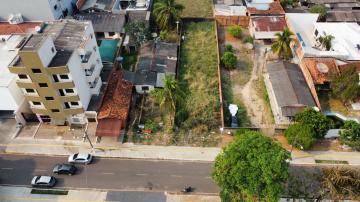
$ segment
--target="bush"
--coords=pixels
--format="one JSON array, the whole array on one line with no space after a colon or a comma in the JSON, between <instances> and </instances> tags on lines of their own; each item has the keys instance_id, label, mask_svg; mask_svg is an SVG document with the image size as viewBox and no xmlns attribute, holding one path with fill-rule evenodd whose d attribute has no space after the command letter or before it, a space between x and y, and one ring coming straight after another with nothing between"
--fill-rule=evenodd
<instances>
[{"instance_id":1,"label":"bush","mask_svg":"<svg viewBox=\"0 0 360 202\"><path fill-rule=\"evenodd\" d=\"M161 40L167 40L168 36L169 36L169 32L165 30L161 31L160 30L160 35L159 36Z\"/></svg>"},{"instance_id":2,"label":"bush","mask_svg":"<svg viewBox=\"0 0 360 202\"><path fill-rule=\"evenodd\" d=\"M293 4L293 0L280 0L280 3L283 8L287 7L288 6L292 6Z\"/></svg>"},{"instance_id":3,"label":"bush","mask_svg":"<svg viewBox=\"0 0 360 202\"><path fill-rule=\"evenodd\" d=\"M340 133L340 141L345 144L349 146L358 151L360 150L360 124L354 121L346 121L343 127L341 128L343 129Z\"/></svg>"},{"instance_id":4,"label":"bush","mask_svg":"<svg viewBox=\"0 0 360 202\"><path fill-rule=\"evenodd\" d=\"M227 30L230 34L231 35L234 37L239 38L241 38L242 34L242 28L238 25L234 25L229 27L228 26Z\"/></svg>"},{"instance_id":5,"label":"bush","mask_svg":"<svg viewBox=\"0 0 360 202\"><path fill-rule=\"evenodd\" d=\"M290 125L288 129L286 130L284 135L290 144L299 149L304 149L304 150L308 149L314 144L316 140L314 137L315 136L314 131L310 126L306 125L302 125L297 123L298 124Z\"/></svg>"},{"instance_id":6,"label":"bush","mask_svg":"<svg viewBox=\"0 0 360 202\"><path fill-rule=\"evenodd\" d=\"M333 127L333 123L331 119L328 118L320 112L318 112L311 108L308 108L303 111L295 115L295 121L301 124L302 125L307 125L311 127L314 131L315 133L314 138L319 139L323 138L326 135L327 131Z\"/></svg>"},{"instance_id":7,"label":"bush","mask_svg":"<svg viewBox=\"0 0 360 202\"><path fill-rule=\"evenodd\" d=\"M153 120L147 120L144 125L145 130L146 129L149 129L153 132L157 132L158 126Z\"/></svg>"},{"instance_id":8,"label":"bush","mask_svg":"<svg viewBox=\"0 0 360 202\"><path fill-rule=\"evenodd\" d=\"M326 8L322 5L314 5L310 7L309 11L312 13L318 13L320 18L323 19L325 17L327 13Z\"/></svg>"},{"instance_id":9,"label":"bush","mask_svg":"<svg viewBox=\"0 0 360 202\"><path fill-rule=\"evenodd\" d=\"M253 37L249 36L246 36L243 41L245 43L249 43L253 44Z\"/></svg>"},{"instance_id":10,"label":"bush","mask_svg":"<svg viewBox=\"0 0 360 202\"><path fill-rule=\"evenodd\" d=\"M225 47L225 52L233 52L234 50L233 51L233 46L230 44L226 44Z\"/></svg>"},{"instance_id":11,"label":"bush","mask_svg":"<svg viewBox=\"0 0 360 202\"><path fill-rule=\"evenodd\" d=\"M237 64L237 57L231 52L225 52L221 59L222 63L224 64L225 68L231 70L231 69L235 69Z\"/></svg>"}]
</instances>

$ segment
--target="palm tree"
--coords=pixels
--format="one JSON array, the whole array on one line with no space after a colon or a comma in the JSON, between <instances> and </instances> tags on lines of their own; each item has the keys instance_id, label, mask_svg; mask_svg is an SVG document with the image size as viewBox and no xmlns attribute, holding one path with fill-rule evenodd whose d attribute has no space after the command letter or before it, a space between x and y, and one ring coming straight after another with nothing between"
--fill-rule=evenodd
<instances>
[{"instance_id":1,"label":"palm tree","mask_svg":"<svg viewBox=\"0 0 360 202\"><path fill-rule=\"evenodd\" d=\"M271 47L272 51L278 55L280 57L287 60L287 59L291 58L292 54L290 46L290 44L293 40L292 36L294 35L293 32L290 31L289 28L286 27L280 34L280 32L275 34L276 38Z\"/></svg>"},{"instance_id":2,"label":"palm tree","mask_svg":"<svg viewBox=\"0 0 360 202\"><path fill-rule=\"evenodd\" d=\"M172 126L173 126L176 110L176 106L182 101L183 101L184 94L182 90L181 90L177 81L171 76L166 76L164 80L164 87L160 89L156 89L152 94L158 103L159 103L160 109L163 112L169 113L169 117L171 125Z\"/></svg>"},{"instance_id":3,"label":"palm tree","mask_svg":"<svg viewBox=\"0 0 360 202\"><path fill-rule=\"evenodd\" d=\"M155 19L158 25L161 30L169 30L179 18L179 14L183 7L182 5L175 3L175 0L159 0L154 4L154 8L153 13L155 17Z\"/></svg>"},{"instance_id":4,"label":"palm tree","mask_svg":"<svg viewBox=\"0 0 360 202\"><path fill-rule=\"evenodd\" d=\"M324 31L323 36L321 36L318 38L317 39L319 43L320 43L322 47L326 49L328 52L331 49L332 45L331 41L332 43L332 41L335 37L331 35L327 35Z\"/></svg>"}]
</instances>

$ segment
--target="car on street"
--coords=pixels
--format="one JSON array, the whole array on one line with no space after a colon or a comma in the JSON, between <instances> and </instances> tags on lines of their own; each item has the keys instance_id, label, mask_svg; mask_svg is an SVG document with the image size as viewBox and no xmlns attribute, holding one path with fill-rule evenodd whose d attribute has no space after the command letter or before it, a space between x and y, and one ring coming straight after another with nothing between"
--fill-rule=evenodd
<instances>
[{"instance_id":1,"label":"car on street","mask_svg":"<svg viewBox=\"0 0 360 202\"><path fill-rule=\"evenodd\" d=\"M71 163L88 164L90 164L92 160L92 158L93 158L91 154L85 153L77 153L70 155L68 159L68 162Z\"/></svg>"},{"instance_id":2,"label":"car on street","mask_svg":"<svg viewBox=\"0 0 360 202\"><path fill-rule=\"evenodd\" d=\"M52 176L34 176L31 182L31 184L33 187L50 188L55 186L56 182L56 178Z\"/></svg>"},{"instance_id":3,"label":"car on street","mask_svg":"<svg viewBox=\"0 0 360 202\"><path fill-rule=\"evenodd\" d=\"M53 173L60 174L72 175L75 174L75 173L77 169L74 165L66 164L56 164L53 170Z\"/></svg>"}]
</instances>

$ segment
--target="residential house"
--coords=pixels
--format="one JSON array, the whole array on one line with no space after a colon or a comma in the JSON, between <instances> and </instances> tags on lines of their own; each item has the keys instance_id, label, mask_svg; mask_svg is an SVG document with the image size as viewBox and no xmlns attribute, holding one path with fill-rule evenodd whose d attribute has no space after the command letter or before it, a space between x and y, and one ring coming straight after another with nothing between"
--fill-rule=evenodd
<instances>
[{"instance_id":1,"label":"residential house","mask_svg":"<svg viewBox=\"0 0 360 202\"><path fill-rule=\"evenodd\" d=\"M40 121L58 125L66 124L81 124L87 122L85 114L88 107L92 95L98 95L102 84L101 78L99 77L102 67L100 56L93 29L91 22L82 22L71 20L62 20L58 21L46 22L38 32L29 36L19 49L18 56L10 63L9 68L10 72L18 75L17 85L22 91L31 108L32 112L35 113Z\"/></svg>"},{"instance_id":2,"label":"residential house","mask_svg":"<svg viewBox=\"0 0 360 202\"><path fill-rule=\"evenodd\" d=\"M80 9L81 12L87 12L91 13L96 12L108 12L116 14L126 14L127 12L136 11L146 11L150 8L151 4L151 0L87 0Z\"/></svg>"},{"instance_id":3,"label":"residential house","mask_svg":"<svg viewBox=\"0 0 360 202\"><path fill-rule=\"evenodd\" d=\"M302 110L307 107L316 107L316 104L314 100L307 84L300 68L297 64L292 63L283 61L278 62L270 63L266 64L266 72L264 75L264 79L269 97L270 103L276 124L289 124L293 120L295 115Z\"/></svg>"},{"instance_id":4,"label":"residential house","mask_svg":"<svg viewBox=\"0 0 360 202\"><path fill-rule=\"evenodd\" d=\"M31 0L1 0L0 13L0 21L7 21L13 24L18 24L24 21L46 21L57 20L63 18L67 16L71 16L73 12L76 8L77 2L79 0L35 0L37 1Z\"/></svg>"},{"instance_id":5,"label":"residential house","mask_svg":"<svg viewBox=\"0 0 360 202\"><path fill-rule=\"evenodd\" d=\"M245 27L248 26L249 21L249 17L247 15L246 4L245 6L242 0L216 0L214 3L214 15L217 22L221 25L240 25Z\"/></svg>"},{"instance_id":6,"label":"residential house","mask_svg":"<svg viewBox=\"0 0 360 202\"><path fill-rule=\"evenodd\" d=\"M245 0L247 8L247 15L252 16L284 16L285 14L285 12L281 5L279 1L267 0Z\"/></svg>"},{"instance_id":7,"label":"residential house","mask_svg":"<svg viewBox=\"0 0 360 202\"><path fill-rule=\"evenodd\" d=\"M131 81L134 85L137 93L142 94L150 92L156 88L160 88L164 87L164 80L166 76L176 76L177 58L177 54L178 48L177 44L173 43L169 43L157 41L158 42L149 42L141 46L139 53L138 60L136 67L136 71L132 72L126 71L124 75L124 79Z\"/></svg>"},{"instance_id":8,"label":"residential house","mask_svg":"<svg viewBox=\"0 0 360 202\"><path fill-rule=\"evenodd\" d=\"M286 21L284 16L255 16L250 18L249 29L250 33L253 37L255 39L275 39L276 37L275 33L282 32L287 25L286 26Z\"/></svg>"}]
</instances>

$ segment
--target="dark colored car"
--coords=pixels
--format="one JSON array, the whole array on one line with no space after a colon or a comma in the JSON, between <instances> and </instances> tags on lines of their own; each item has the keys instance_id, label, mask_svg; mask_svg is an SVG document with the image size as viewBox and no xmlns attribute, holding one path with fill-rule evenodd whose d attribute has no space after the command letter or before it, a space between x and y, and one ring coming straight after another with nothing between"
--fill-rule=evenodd
<instances>
[{"instance_id":1,"label":"dark colored car","mask_svg":"<svg viewBox=\"0 0 360 202\"><path fill-rule=\"evenodd\" d=\"M77 169L74 165L64 164L59 164L55 165L55 166L53 170L53 173L60 174L72 175L75 174L75 173Z\"/></svg>"},{"instance_id":2,"label":"dark colored car","mask_svg":"<svg viewBox=\"0 0 360 202\"><path fill-rule=\"evenodd\" d=\"M56 181L55 177L51 176L34 176L31 182L31 184L33 187L50 188L55 186L56 182Z\"/></svg>"}]
</instances>

